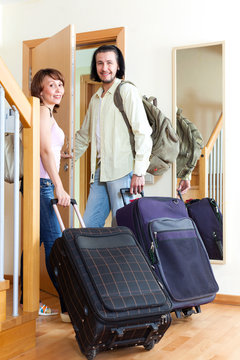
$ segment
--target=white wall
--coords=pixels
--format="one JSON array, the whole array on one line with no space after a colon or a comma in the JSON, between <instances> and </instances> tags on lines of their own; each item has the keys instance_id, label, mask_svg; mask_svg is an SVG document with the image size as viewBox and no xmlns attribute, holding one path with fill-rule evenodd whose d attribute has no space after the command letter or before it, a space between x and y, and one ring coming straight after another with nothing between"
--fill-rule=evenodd
<instances>
[{"instance_id":1,"label":"white wall","mask_svg":"<svg viewBox=\"0 0 240 360\"><path fill-rule=\"evenodd\" d=\"M126 50L125 54L127 68L126 77L135 83L143 93L156 95L161 109L167 116L171 117L172 96L172 48L177 46L220 41L225 40L226 44L226 140L226 176L225 180L226 222L227 260L226 265L213 265L214 271L220 287L220 293L227 294L240 295L240 282L238 278L240 271L240 238L238 192L239 167L237 160L239 137L239 105L240 55L238 47L239 38L239 26L237 1L205 0L199 2L192 0L124 0L101 1L93 0L89 2L80 0L26 0L19 3L3 6L2 43L0 49L0 55L8 65L15 78L21 84L22 68L22 41L37 38L50 36L71 23L75 24L77 33L95 30L124 26L126 30ZM153 193L157 195L171 195L171 176L170 172L149 189L147 193Z\"/></svg>"},{"instance_id":2,"label":"white wall","mask_svg":"<svg viewBox=\"0 0 240 360\"><path fill-rule=\"evenodd\" d=\"M2 6L0 3L0 46L2 46Z\"/></svg>"}]
</instances>

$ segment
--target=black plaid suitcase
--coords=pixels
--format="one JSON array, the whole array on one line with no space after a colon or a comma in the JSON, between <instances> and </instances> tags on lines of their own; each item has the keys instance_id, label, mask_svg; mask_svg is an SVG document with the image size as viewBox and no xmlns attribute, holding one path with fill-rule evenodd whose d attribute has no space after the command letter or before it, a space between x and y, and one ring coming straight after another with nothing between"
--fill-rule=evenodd
<instances>
[{"instance_id":1,"label":"black plaid suitcase","mask_svg":"<svg viewBox=\"0 0 240 360\"><path fill-rule=\"evenodd\" d=\"M152 349L155 344L159 342L171 323L171 303L168 296L153 271L149 263L131 231L125 227L116 227L114 228L93 228L67 229L63 231L62 237L56 240L50 253L50 262L58 283L61 292L67 307L80 349L85 356L90 360L94 358L98 352L128 346L143 345L146 350Z\"/></svg>"}]
</instances>

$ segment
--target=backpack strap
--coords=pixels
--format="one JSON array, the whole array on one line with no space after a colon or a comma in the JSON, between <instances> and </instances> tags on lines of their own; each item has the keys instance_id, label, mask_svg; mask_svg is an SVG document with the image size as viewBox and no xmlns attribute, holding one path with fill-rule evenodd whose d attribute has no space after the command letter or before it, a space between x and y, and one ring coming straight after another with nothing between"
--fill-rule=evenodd
<instances>
[{"instance_id":1,"label":"backpack strap","mask_svg":"<svg viewBox=\"0 0 240 360\"><path fill-rule=\"evenodd\" d=\"M134 84L128 81L121 81L117 87L114 94L114 103L117 108L118 108L122 115L128 129L131 147L134 158L136 153L135 150L135 141L133 132L130 124L126 114L124 110L122 97L120 93L120 88L123 84L128 83L129 83L135 86Z\"/></svg>"},{"instance_id":2,"label":"backpack strap","mask_svg":"<svg viewBox=\"0 0 240 360\"><path fill-rule=\"evenodd\" d=\"M151 103L152 102L154 106L158 107L157 106L157 98L152 96L148 98L145 96L143 96L144 99Z\"/></svg>"}]
</instances>

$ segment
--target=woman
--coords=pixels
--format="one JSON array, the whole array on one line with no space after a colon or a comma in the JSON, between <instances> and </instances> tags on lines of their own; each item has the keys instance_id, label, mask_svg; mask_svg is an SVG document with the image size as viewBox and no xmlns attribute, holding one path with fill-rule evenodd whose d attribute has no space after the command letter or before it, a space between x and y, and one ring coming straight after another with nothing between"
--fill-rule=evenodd
<instances>
[{"instance_id":1,"label":"woman","mask_svg":"<svg viewBox=\"0 0 240 360\"><path fill-rule=\"evenodd\" d=\"M50 252L55 240L62 235L57 218L51 205L51 201L55 196L58 200L58 204L64 206L70 206L70 195L64 190L63 185L58 172L60 166L61 150L64 143L64 134L54 118L54 114L60 103L64 94L64 80L63 76L57 69L40 69L35 75L32 81L31 88L31 95L40 98L40 244L43 242L45 250L45 260L48 273L54 285L58 292L58 287L50 266L49 259ZM57 315L56 311L40 303L39 315ZM63 321L70 321L61 295L59 294L61 309L61 317Z\"/></svg>"}]
</instances>

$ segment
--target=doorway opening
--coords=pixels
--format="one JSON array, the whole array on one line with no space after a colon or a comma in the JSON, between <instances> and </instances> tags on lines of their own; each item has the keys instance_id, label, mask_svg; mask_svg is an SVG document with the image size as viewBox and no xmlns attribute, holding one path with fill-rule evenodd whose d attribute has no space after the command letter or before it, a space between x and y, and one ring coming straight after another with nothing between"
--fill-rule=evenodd
<instances>
[{"instance_id":1,"label":"doorway opening","mask_svg":"<svg viewBox=\"0 0 240 360\"><path fill-rule=\"evenodd\" d=\"M53 57L61 62L60 64L66 62L62 60L62 54L71 56L73 55L78 56L78 51L84 51L89 49L90 54L87 56L91 57L94 50L101 45L106 44L114 44L120 48L124 55L125 39L125 31L124 27L101 30L75 34L74 36L76 48L75 54L73 54L71 50L68 52L61 52L59 57ZM30 96L30 86L32 73L32 69L34 61L33 56L34 49L50 38L43 38L41 39L28 40L23 42L23 71L22 86L24 94L28 97ZM73 193L78 202L82 215L84 210L89 189L89 181L88 176L90 169L88 171L88 161L87 152L81 158L81 171L82 180L80 177L80 169L79 174L78 186L73 185L73 191L77 186L79 194L78 195ZM86 109L78 117L77 122L75 125L76 130L79 129L80 119L83 121L91 95L95 92L94 85L89 79L89 75L82 74L82 80L77 82L81 83L85 90L81 91L81 95L88 94L86 97L87 101L81 101L84 105L83 109ZM41 254L41 289L42 289L51 293L55 293L54 289L46 272L44 256L43 251ZM66 214L65 226L70 227L70 214ZM80 91L79 95L75 96L75 103L80 103ZM58 68L59 64L51 63L51 67ZM47 59L50 53L46 52L45 57L43 53L43 59ZM71 109L70 101L69 104L66 104L66 109ZM70 120L70 115L69 118L69 130L72 134ZM68 176L68 185L73 183ZM51 44L51 50L55 49L55 45ZM79 184L85 184L81 190ZM59 41L60 49L62 46L62 41ZM68 81L71 86L70 81L71 76L69 76ZM78 198L80 193L83 200ZM72 41L73 37L69 36L70 41ZM71 93L70 86L67 92ZM91 62L89 59L88 66L89 66ZM76 122L76 117L74 113L74 118ZM43 66L49 66L49 63ZM73 171L75 165L73 163ZM76 110L74 105L74 111ZM57 35L56 33L53 37ZM66 86L65 89L67 91Z\"/></svg>"}]
</instances>

